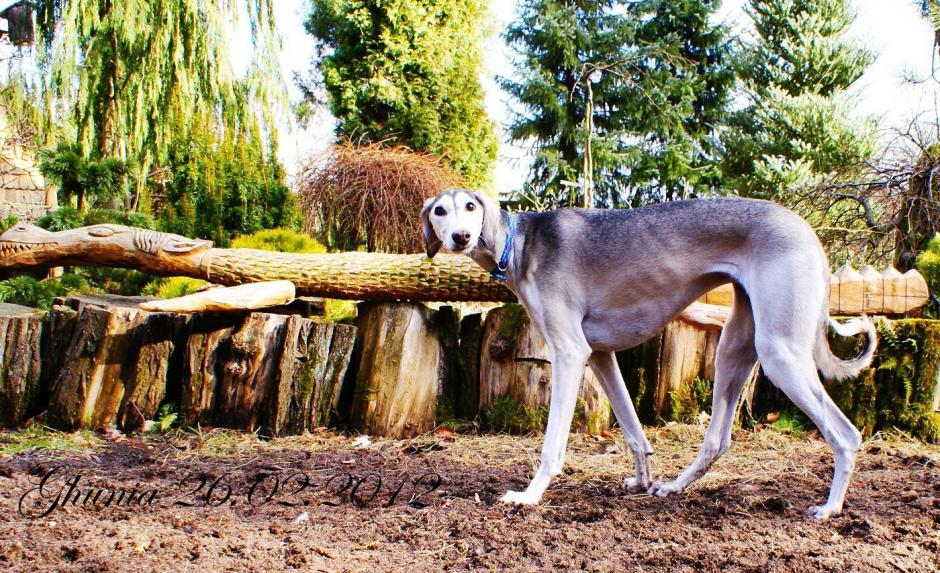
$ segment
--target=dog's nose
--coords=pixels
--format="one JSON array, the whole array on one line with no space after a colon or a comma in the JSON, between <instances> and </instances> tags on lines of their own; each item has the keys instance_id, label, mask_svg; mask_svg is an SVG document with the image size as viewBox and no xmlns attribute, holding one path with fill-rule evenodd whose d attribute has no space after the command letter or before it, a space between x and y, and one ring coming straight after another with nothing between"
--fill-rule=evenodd
<instances>
[{"instance_id":1,"label":"dog's nose","mask_svg":"<svg viewBox=\"0 0 940 573\"><path fill-rule=\"evenodd\" d=\"M469 243L470 239L470 233L467 231L460 231L452 233L452 239L456 245L461 246L465 246Z\"/></svg>"}]
</instances>

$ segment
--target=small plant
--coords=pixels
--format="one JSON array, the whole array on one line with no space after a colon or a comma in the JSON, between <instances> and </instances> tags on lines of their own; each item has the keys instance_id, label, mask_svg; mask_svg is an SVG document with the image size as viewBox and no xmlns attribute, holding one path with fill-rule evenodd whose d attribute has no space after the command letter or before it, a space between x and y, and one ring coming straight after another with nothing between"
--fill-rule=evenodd
<instances>
[{"instance_id":1,"label":"small plant","mask_svg":"<svg viewBox=\"0 0 940 573\"><path fill-rule=\"evenodd\" d=\"M204 280L185 277L172 277L170 278L158 278L149 283L143 290L143 294L150 296L155 296L162 299L176 298L197 292L207 284Z\"/></svg>"},{"instance_id":2,"label":"small plant","mask_svg":"<svg viewBox=\"0 0 940 573\"><path fill-rule=\"evenodd\" d=\"M771 424L771 428L779 432L799 437L805 436L808 422L801 412L792 409L788 409L781 412L778 418Z\"/></svg>"},{"instance_id":3,"label":"small plant","mask_svg":"<svg viewBox=\"0 0 940 573\"><path fill-rule=\"evenodd\" d=\"M543 430L547 421L548 413L548 407L535 408L518 404L511 396L502 396L493 402L486 414L486 419L489 429L499 432L516 433L520 434L539 432Z\"/></svg>"},{"instance_id":4,"label":"small plant","mask_svg":"<svg viewBox=\"0 0 940 573\"><path fill-rule=\"evenodd\" d=\"M18 221L17 217L12 214L8 214L4 219L0 219L0 233L2 233L14 226Z\"/></svg>"},{"instance_id":5,"label":"small plant","mask_svg":"<svg viewBox=\"0 0 940 573\"><path fill-rule=\"evenodd\" d=\"M169 403L165 403L160 409L153 427L151 431L158 433L166 433L176 425L179 416L175 404Z\"/></svg>"},{"instance_id":6,"label":"small plant","mask_svg":"<svg viewBox=\"0 0 940 573\"><path fill-rule=\"evenodd\" d=\"M40 227L53 232L73 229L84 226L84 218L81 212L74 208L69 206L63 206L50 213L36 219L35 224Z\"/></svg>"},{"instance_id":7,"label":"small plant","mask_svg":"<svg viewBox=\"0 0 940 573\"><path fill-rule=\"evenodd\" d=\"M701 412L710 412L712 393L712 384L709 380L696 377L691 384L683 384L677 390L669 392L670 413L672 420L683 423L694 423Z\"/></svg>"},{"instance_id":8,"label":"small plant","mask_svg":"<svg viewBox=\"0 0 940 573\"><path fill-rule=\"evenodd\" d=\"M54 298L65 296L72 293L84 293L93 291L82 277L72 274L66 274L61 277L39 280L29 276L20 276L0 281L0 302L29 306L49 310Z\"/></svg>"}]
</instances>

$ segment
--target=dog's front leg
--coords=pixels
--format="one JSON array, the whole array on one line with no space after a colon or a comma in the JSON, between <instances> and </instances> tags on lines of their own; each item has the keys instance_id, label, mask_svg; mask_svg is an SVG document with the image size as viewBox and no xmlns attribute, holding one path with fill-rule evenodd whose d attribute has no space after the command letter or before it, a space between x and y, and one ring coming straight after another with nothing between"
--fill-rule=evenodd
<instances>
[{"instance_id":1,"label":"dog's front leg","mask_svg":"<svg viewBox=\"0 0 940 573\"><path fill-rule=\"evenodd\" d=\"M565 451L581 382L589 352L585 343L583 349L552 353L552 366L551 393L549 417L538 470L525 491L521 492L509 491L501 498L502 502L520 504L538 504L551 479L561 472L564 462Z\"/></svg>"}]
</instances>

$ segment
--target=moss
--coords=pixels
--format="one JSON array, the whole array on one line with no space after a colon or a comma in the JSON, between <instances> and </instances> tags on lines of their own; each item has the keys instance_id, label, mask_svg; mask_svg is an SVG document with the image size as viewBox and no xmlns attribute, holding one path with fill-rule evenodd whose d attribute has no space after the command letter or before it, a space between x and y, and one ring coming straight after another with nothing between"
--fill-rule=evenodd
<instances>
[{"instance_id":1,"label":"moss","mask_svg":"<svg viewBox=\"0 0 940 573\"><path fill-rule=\"evenodd\" d=\"M689 384L683 384L677 390L669 392L669 420L685 423L694 423L701 412L706 412L710 411L712 391L712 383L708 380L697 377Z\"/></svg>"},{"instance_id":2,"label":"moss","mask_svg":"<svg viewBox=\"0 0 940 573\"><path fill-rule=\"evenodd\" d=\"M485 414L487 426L490 430L511 433L531 433L543 431L547 422L548 408L544 407L537 408L520 404L509 396L503 396L495 400Z\"/></svg>"},{"instance_id":3,"label":"moss","mask_svg":"<svg viewBox=\"0 0 940 573\"><path fill-rule=\"evenodd\" d=\"M878 327L880 340L877 356L872 368L866 369L857 379L827 384L827 390L835 402L858 427L867 433L894 427L926 441L940 444L940 416L933 410L938 377L940 373L940 320L905 319L892 322L880 320Z\"/></svg>"},{"instance_id":4,"label":"moss","mask_svg":"<svg viewBox=\"0 0 940 573\"><path fill-rule=\"evenodd\" d=\"M498 331L500 336L508 340L515 340L523 330L528 323L529 319L525 310L520 304L507 304L502 307L503 311L501 315Z\"/></svg>"}]
</instances>

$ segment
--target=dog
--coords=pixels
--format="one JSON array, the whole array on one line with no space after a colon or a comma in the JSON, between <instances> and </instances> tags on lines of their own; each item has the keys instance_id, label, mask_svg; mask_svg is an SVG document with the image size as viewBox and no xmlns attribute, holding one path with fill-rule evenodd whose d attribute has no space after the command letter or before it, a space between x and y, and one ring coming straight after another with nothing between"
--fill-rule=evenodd
<instances>
[{"instance_id":1,"label":"dog","mask_svg":"<svg viewBox=\"0 0 940 573\"><path fill-rule=\"evenodd\" d=\"M828 318L829 268L826 255L812 228L794 212L769 201L733 198L699 199L666 203L633 210L562 209L510 214L482 192L453 188L427 200L420 211L427 257L433 257L440 249L468 256L498 279L506 281L547 343L552 367L550 409L539 466L525 491L508 491L500 500L512 504L538 504L553 477L561 472L584 365L590 365L608 398L635 463L636 475L623 483L630 492L647 492L661 497L680 492L701 476L730 445L734 413L744 386L758 359L766 375L812 420L834 453L834 471L828 501L807 510L818 521L840 513L862 436L826 393L819 376L840 380L854 377L871 363L877 344L874 326L866 316L841 324ZM652 481L649 460L653 453L633 406L613 353L640 344L662 330L681 311L707 291L727 282L734 286L734 303L717 349L711 420L697 459L672 482ZM829 325L841 336L867 335L867 346L858 357L845 361L832 354L826 338Z\"/></svg>"}]
</instances>

